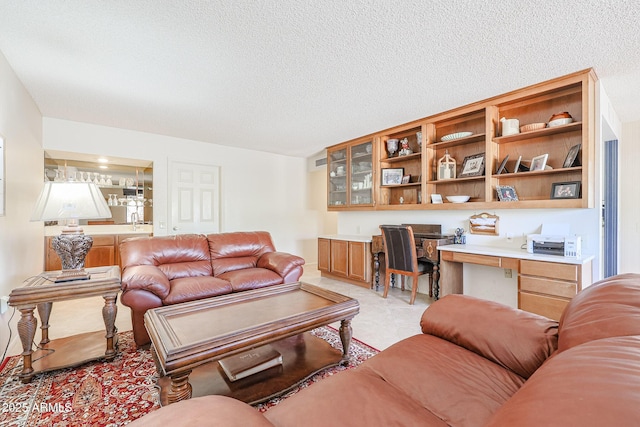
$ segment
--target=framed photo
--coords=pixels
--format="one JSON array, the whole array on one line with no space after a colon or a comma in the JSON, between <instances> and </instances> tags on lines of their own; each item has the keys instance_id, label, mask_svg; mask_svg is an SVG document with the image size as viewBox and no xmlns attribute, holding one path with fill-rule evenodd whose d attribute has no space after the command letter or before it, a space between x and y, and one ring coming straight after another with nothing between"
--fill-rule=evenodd
<instances>
[{"instance_id":1,"label":"framed photo","mask_svg":"<svg viewBox=\"0 0 640 427\"><path fill-rule=\"evenodd\" d=\"M575 165L578 166L580 162L576 162L577 158L577 156L581 148L581 144L578 144L572 147L571 147L567 155L563 164L563 168L567 168L571 167Z\"/></svg>"},{"instance_id":2,"label":"framed photo","mask_svg":"<svg viewBox=\"0 0 640 427\"><path fill-rule=\"evenodd\" d=\"M499 200L500 201L517 201L519 200L516 192L514 188L510 186L497 186L496 188Z\"/></svg>"},{"instance_id":3,"label":"framed photo","mask_svg":"<svg viewBox=\"0 0 640 427\"><path fill-rule=\"evenodd\" d=\"M465 157L459 177L468 177L479 176L483 175L484 171L485 163L485 153L480 153L474 155Z\"/></svg>"},{"instance_id":4,"label":"framed photo","mask_svg":"<svg viewBox=\"0 0 640 427\"><path fill-rule=\"evenodd\" d=\"M431 194L431 200L432 204L442 204L443 202L443 200L441 194Z\"/></svg>"},{"instance_id":5,"label":"framed photo","mask_svg":"<svg viewBox=\"0 0 640 427\"><path fill-rule=\"evenodd\" d=\"M548 157L548 154L542 154L544 155L537 156L532 159L530 167L530 171L533 171L544 170L545 168Z\"/></svg>"},{"instance_id":6,"label":"framed photo","mask_svg":"<svg viewBox=\"0 0 640 427\"><path fill-rule=\"evenodd\" d=\"M392 185L397 185L401 184L404 174L404 168L383 168L381 175L381 186Z\"/></svg>"},{"instance_id":7,"label":"framed photo","mask_svg":"<svg viewBox=\"0 0 640 427\"><path fill-rule=\"evenodd\" d=\"M551 199L575 199L580 198L581 181L573 181L571 182L565 182L553 183L551 193Z\"/></svg>"},{"instance_id":8,"label":"framed photo","mask_svg":"<svg viewBox=\"0 0 640 427\"><path fill-rule=\"evenodd\" d=\"M503 172L508 173L508 171L506 168L506 164L509 158L509 155L507 154L504 159L503 159L496 172L496 175L500 175Z\"/></svg>"},{"instance_id":9,"label":"framed photo","mask_svg":"<svg viewBox=\"0 0 640 427\"><path fill-rule=\"evenodd\" d=\"M404 175L402 178L402 179L401 183L404 184L408 184L410 182L411 176L412 175Z\"/></svg>"}]
</instances>

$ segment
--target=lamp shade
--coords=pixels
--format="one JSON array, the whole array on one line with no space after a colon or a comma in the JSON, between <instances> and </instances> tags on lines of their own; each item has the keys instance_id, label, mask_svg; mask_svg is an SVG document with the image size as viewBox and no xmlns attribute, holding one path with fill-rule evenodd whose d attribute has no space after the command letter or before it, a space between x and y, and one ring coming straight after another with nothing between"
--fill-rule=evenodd
<instances>
[{"instance_id":1,"label":"lamp shade","mask_svg":"<svg viewBox=\"0 0 640 427\"><path fill-rule=\"evenodd\" d=\"M47 221L71 219L71 220L109 218L112 216L109 208L101 192L94 183L86 182L62 182L46 181L31 218L31 221Z\"/></svg>"}]
</instances>

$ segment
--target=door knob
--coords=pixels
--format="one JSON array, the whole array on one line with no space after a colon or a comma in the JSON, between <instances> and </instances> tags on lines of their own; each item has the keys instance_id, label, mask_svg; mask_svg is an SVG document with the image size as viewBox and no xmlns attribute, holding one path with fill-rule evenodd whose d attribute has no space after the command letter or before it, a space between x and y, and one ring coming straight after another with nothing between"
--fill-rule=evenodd
<instances>
[{"instance_id":1,"label":"door knob","mask_svg":"<svg viewBox=\"0 0 640 427\"><path fill-rule=\"evenodd\" d=\"M177 225L176 227L175 225L173 228L174 231L177 231L178 229Z\"/></svg>"}]
</instances>

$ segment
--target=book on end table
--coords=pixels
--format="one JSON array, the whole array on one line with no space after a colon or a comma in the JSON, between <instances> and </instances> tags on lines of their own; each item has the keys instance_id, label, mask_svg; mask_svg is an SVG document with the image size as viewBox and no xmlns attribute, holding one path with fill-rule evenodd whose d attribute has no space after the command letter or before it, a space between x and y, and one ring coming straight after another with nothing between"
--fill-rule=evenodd
<instances>
[{"instance_id":1,"label":"book on end table","mask_svg":"<svg viewBox=\"0 0 640 427\"><path fill-rule=\"evenodd\" d=\"M265 345L219 360L218 362L230 381L235 381L265 370L283 363L282 355L270 345Z\"/></svg>"}]
</instances>

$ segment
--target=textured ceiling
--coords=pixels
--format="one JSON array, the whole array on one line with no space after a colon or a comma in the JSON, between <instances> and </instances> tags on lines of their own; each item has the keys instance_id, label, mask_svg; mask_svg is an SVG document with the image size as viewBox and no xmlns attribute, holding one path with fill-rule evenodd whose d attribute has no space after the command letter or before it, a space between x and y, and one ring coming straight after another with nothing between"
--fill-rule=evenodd
<instances>
[{"instance_id":1,"label":"textured ceiling","mask_svg":"<svg viewBox=\"0 0 640 427\"><path fill-rule=\"evenodd\" d=\"M333 144L593 66L622 122L640 120L640 3L636 0L491 1L481 0L317 0L229 0L225 1L121 0L0 0L0 49L45 116L135 130L297 156L310 156Z\"/></svg>"}]
</instances>

